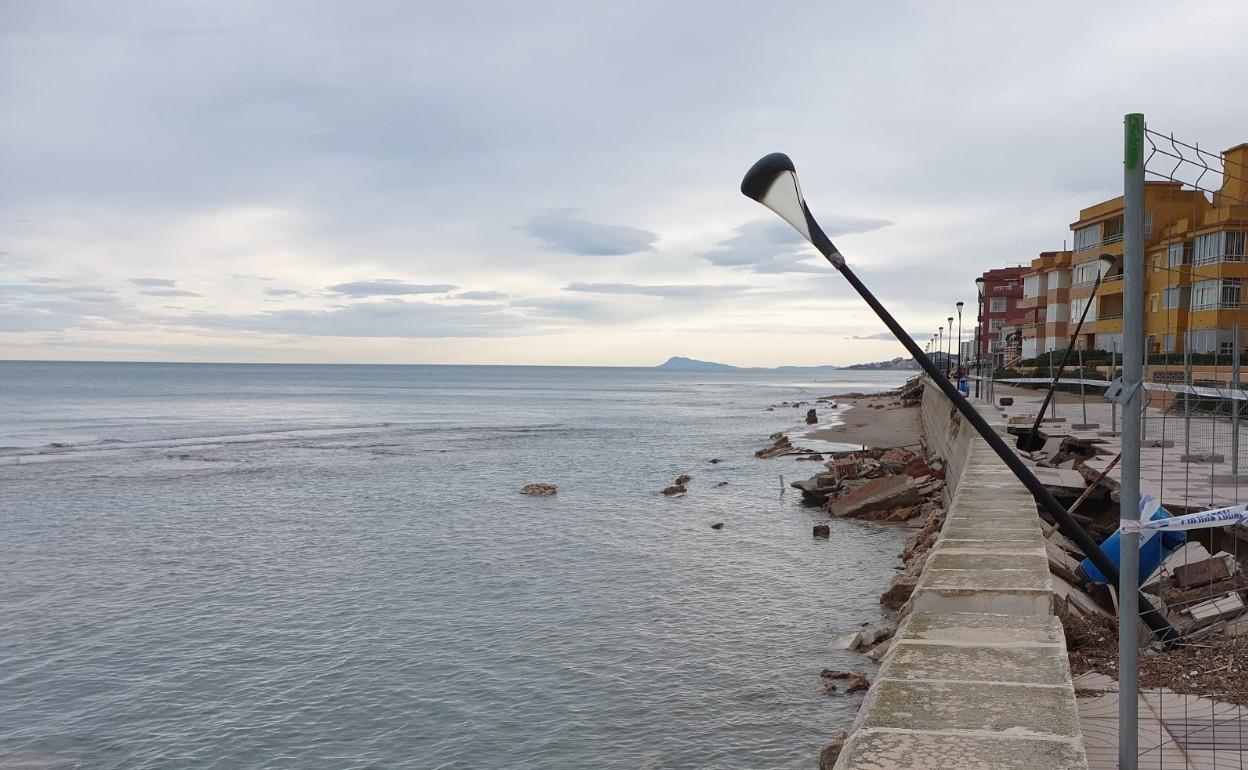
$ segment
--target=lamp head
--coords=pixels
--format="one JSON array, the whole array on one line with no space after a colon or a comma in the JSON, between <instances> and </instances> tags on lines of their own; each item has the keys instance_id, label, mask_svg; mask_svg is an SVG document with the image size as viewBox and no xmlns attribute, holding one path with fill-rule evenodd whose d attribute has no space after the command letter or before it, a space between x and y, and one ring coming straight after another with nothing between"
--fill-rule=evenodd
<instances>
[{"instance_id":1,"label":"lamp head","mask_svg":"<svg viewBox=\"0 0 1248 770\"><path fill-rule=\"evenodd\" d=\"M1106 275L1116 262L1117 258L1113 255L1108 253L1102 253L1098 258L1102 266L1101 273L1102 275Z\"/></svg>"},{"instance_id":2,"label":"lamp head","mask_svg":"<svg viewBox=\"0 0 1248 770\"><path fill-rule=\"evenodd\" d=\"M832 260L834 253L839 259L839 253L811 215L801 191L794 165L789 157L782 153L772 153L760 159L747 172L741 183L741 190L743 194L767 207L791 225L826 257Z\"/></svg>"},{"instance_id":3,"label":"lamp head","mask_svg":"<svg viewBox=\"0 0 1248 770\"><path fill-rule=\"evenodd\" d=\"M956 306L960 312L964 305L964 302L959 300L956 304Z\"/></svg>"}]
</instances>

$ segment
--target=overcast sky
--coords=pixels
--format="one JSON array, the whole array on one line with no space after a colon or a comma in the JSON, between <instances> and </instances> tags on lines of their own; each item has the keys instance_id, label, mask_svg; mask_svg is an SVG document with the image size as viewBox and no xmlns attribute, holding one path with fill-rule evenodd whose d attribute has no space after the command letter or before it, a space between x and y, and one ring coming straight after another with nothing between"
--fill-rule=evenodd
<instances>
[{"instance_id":1,"label":"overcast sky","mask_svg":"<svg viewBox=\"0 0 1248 770\"><path fill-rule=\"evenodd\" d=\"M419 2L84 2L0 1L0 357L108 360L595 364L651 365L675 354L745 365L850 363L902 354L841 278L776 217L738 193L741 175L760 155L781 149L794 157L811 207L861 276L923 342L961 299L974 308L973 278L983 269L1030 261L1039 251L1061 247L1079 208L1121 193L1121 115L1141 110L1151 126L1218 150L1248 140L1248 101L1242 95L1248 3L1051 3Z\"/></svg>"}]
</instances>

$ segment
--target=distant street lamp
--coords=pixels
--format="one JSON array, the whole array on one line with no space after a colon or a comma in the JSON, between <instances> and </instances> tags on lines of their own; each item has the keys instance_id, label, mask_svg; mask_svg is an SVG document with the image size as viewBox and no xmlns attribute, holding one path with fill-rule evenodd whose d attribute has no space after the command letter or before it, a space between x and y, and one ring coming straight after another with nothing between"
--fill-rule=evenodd
<instances>
[{"instance_id":1,"label":"distant street lamp","mask_svg":"<svg viewBox=\"0 0 1248 770\"><path fill-rule=\"evenodd\" d=\"M976 385L976 398L980 396L980 379L982 375L982 344L985 325L983 315L983 306L985 281L982 275L975 279L977 290L977 322L974 347L977 374Z\"/></svg>"},{"instance_id":2,"label":"distant street lamp","mask_svg":"<svg viewBox=\"0 0 1248 770\"><path fill-rule=\"evenodd\" d=\"M953 373L952 364L953 323L954 318L952 316L947 318L948 329L948 333L947 337L949 350L946 360L946 369L952 377Z\"/></svg>"},{"instance_id":3,"label":"distant street lamp","mask_svg":"<svg viewBox=\"0 0 1248 770\"><path fill-rule=\"evenodd\" d=\"M957 340L957 352L958 356L957 363L959 374L965 369L963 360L962 341L962 313L964 302L959 300L956 304L958 321ZM961 377L959 377L959 385L961 385Z\"/></svg>"},{"instance_id":4,"label":"distant street lamp","mask_svg":"<svg viewBox=\"0 0 1248 770\"><path fill-rule=\"evenodd\" d=\"M944 349L944 337L943 326L938 328L938 333L937 337L938 341L937 348L937 358ZM947 367L947 360L945 364Z\"/></svg>"}]
</instances>

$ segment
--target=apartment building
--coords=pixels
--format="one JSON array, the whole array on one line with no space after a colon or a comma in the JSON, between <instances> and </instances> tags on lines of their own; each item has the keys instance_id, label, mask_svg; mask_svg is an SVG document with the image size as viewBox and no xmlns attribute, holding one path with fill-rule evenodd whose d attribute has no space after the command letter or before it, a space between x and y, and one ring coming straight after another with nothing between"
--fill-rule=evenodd
<instances>
[{"instance_id":1,"label":"apartment building","mask_svg":"<svg viewBox=\"0 0 1248 770\"><path fill-rule=\"evenodd\" d=\"M1226 176L1218 193L1209 196L1198 190L1186 189L1178 182L1150 181L1145 184L1145 332L1147 353L1182 352L1189 343L1193 353L1229 353L1248 339L1248 312L1243 300L1245 249L1248 230L1248 185L1233 173ZM1086 324L1076 342L1076 348L1122 349L1123 286L1122 277L1123 197L1118 197L1081 210L1078 220L1070 224L1075 238L1070 260L1069 306L1046 296L1045 322L1059 338L1060 327L1052 321L1063 316L1070 325L1091 302ZM1248 144L1241 144L1224 152L1227 169L1248 169ZM1092 293L1098 273L1104 270L1100 256L1109 255L1117 261L1105 273L1094 300ZM1044 255L1031 268L1037 276L1044 271ZM1037 354L1053 348L1046 343L1033 343ZM1236 346L1233 330L1239 323L1242 338ZM1041 309L1037 294L1032 311ZM1064 347L1067 342L1054 340L1055 347ZM1024 357L1029 349L1024 336Z\"/></svg>"},{"instance_id":2,"label":"apartment building","mask_svg":"<svg viewBox=\"0 0 1248 770\"><path fill-rule=\"evenodd\" d=\"M1019 266L990 270L982 274L983 284L983 296L977 319L977 330L979 350L983 352L985 360L996 365L1004 363L1006 340L1005 326L1021 323L1022 313L1019 304L1023 297L1023 275L1028 268Z\"/></svg>"},{"instance_id":3,"label":"apartment building","mask_svg":"<svg viewBox=\"0 0 1248 770\"><path fill-rule=\"evenodd\" d=\"M1047 352L1065 348L1069 338L1068 322L1070 318L1071 263L1073 251L1046 251L1033 260L1023 275L1023 295L1019 302L1021 335L1019 353L1022 358L1030 359Z\"/></svg>"}]
</instances>

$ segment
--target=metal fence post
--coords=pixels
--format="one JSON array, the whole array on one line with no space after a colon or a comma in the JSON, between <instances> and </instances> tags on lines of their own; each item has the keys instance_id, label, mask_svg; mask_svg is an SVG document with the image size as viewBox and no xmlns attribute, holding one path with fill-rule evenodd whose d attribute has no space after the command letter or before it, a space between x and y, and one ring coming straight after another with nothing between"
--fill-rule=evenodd
<instances>
[{"instance_id":1,"label":"metal fence post","mask_svg":"<svg viewBox=\"0 0 1248 770\"><path fill-rule=\"evenodd\" d=\"M1124 117L1124 354L1122 382L1127 396L1123 409L1120 499L1120 521L1138 521L1140 493L1140 439L1144 343L1144 190L1145 168L1143 160L1145 122L1143 114L1133 113ZM1119 606L1119 770L1137 770L1138 683L1139 531L1122 531L1120 543Z\"/></svg>"},{"instance_id":2,"label":"metal fence post","mask_svg":"<svg viewBox=\"0 0 1248 770\"><path fill-rule=\"evenodd\" d=\"M1108 380L1112 381L1115 379L1117 370L1117 360L1116 358L1117 346L1116 342L1111 349L1111 365ZM1117 409L1117 402L1111 402L1111 432L1118 432Z\"/></svg>"},{"instance_id":3,"label":"metal fence post","mask_svg":"<svg viewBox=\"0 0 1248 770\"><path fill-rule=\"evenodd\" d=\"M1240 341L1240 326L1237 322L1233 327L1234 331L1234 346L1232 370L1232 383L1233 387L1231 403L1232 414L1231 419L1232 428L1231 447L1231 473L1235 480L1234 484L1238 484L1239 464L1239 446L1240 442L1239 427L1241 402L1238 398L1241 388L1240 371L1240 358L1242 347Z\"/></svg>"},{"instance_id":4,"label":"metal fence post","mask_svg":"<svg viewBox=\"0 0 1248 770\"><path fill-rule=\"evenodd\" d=\"M1190 457L1192 452L1191 447L1191 409L1192 395L1190 390L1184 392L1184 454ZM1191 359L1191 329L1185 332L1184 351L1184 385L1189 388L1192 384Z\"/></svg>"}]
</instances>

